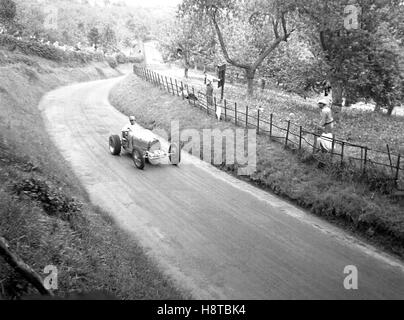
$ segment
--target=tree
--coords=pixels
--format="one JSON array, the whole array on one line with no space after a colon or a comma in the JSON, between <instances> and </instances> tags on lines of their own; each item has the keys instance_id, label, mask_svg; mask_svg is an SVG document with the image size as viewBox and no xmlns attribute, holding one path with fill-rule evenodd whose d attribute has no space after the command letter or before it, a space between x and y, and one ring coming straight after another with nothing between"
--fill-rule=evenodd
<instances>
[{"instance_id":1,"label":"tree","mask_svg":"<svg viewBox=\"0 0 404 320\"><path fill-rule=\"evenodd\" d=\"M252 96L254 79L257 69L262 63L282 42L286 42L295 29L289 27L290 17L293 13L295 5L293 1L267 0L254 0L250 1L234 0L227 0L223 1L215 0L184 0L180 7L180 16L188 15L197 20L200 20L208 18L212 24L216 33L225 61L231 65L244 70L246 75L248 86L248 94Z\"/></svg>"},{"instance_id":2,"label":"tree","mask_svg":"<svg viewBox=\"0 0 404 320\"><path fill-rule=\"evenodd\" d=\"M93 46L98 47L98 46L100 43L101 37L99 31L97 27L92 27L94 28L91 28L88 34L88 40L90 45Z\"/></svg>"},{"instance_id":3,"label":"tree","mask_svg":"<svg viewBox=\"0 0 404 320\"><path fill-rule=\"evenodd\" d=\"M270 78L276 82L276 84L286 91L296 93L306 98L311 90L319 94L324 88L324 80L327 76L327 67L322 60L322 57L313 55L310 50L309 44L304 41L304 36L299 31L291 37L289 41L275 50L270 59L266 60L259 69L259 73L261 77Z\"/></svg>"},{"instance_id":4,"label":"tree","mask_svg":"<svg viewBox=\"0 0 404 320\"><path fill-rule=\"evenodd\" d=\"M344 95L351 101L356 101L361 98L373 99L378 107L387 107L390 114L400 96L401 78L398 67L400 26L393 25L390 21L396 21L398 9L402 4L401 0L380 1L376 0L360 0L356 3L351 1L343 3L335 0L315 0L302 2L298 5L300 17L312 48L316 55L322 55L324 61L328 66L327 77L331 84L333 91L333 108L338 112L342 105ZM354 28L350 28L347 22L350 17L359 24ZM347 5L354 6L353 13L346 12Z\"/></svg>"},{"instance_id":5,"label":"tree","mask_svg":"<svg viewBox=\"0 0 404 320\"><path fill-rule=\"evenodd\" d=\"M16 16L17 10L15 2L11 0L0 0L0 23L7 26L11 24Z\"/></svg>"},{"instance_id":6,"label":"tree","mask_svg":"<svg viewBox=\"0 0 404 320\"><path fill-rule=\"evenodd\" d=\"M191 19L189 16L185 16L177 19L174 23L167 24L165 32L160 37L160 49L162 50L164 61L181 61L184 68L184 76L188 79L188 71L192 66L192 62L198 59L203 60L208 56L211 58L215 47L215 42L213 38L214 32L209 26L200 21Z\"/></svg>"},{"instance_id":7,"label":"tree","mask_svg":"<svg viewBox=\"0 0 404 320\"><path fill-rule=\"evenodd\" d=\"M116 35L114 30L111 28L112 27L108 25L104 28L103 33L101 39L102 44L105 50L107 51L112 50L116 47L117 43Z\"/></svg>"}]
</instances>

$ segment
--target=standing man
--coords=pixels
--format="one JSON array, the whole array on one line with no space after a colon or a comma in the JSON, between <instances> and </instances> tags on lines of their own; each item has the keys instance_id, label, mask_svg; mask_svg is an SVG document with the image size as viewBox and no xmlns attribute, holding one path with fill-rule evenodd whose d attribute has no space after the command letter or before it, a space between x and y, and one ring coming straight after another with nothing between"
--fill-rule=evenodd
<instances>
[{"instance_id":1,"label":"standing man","mask_svg":"<svg viewBox=\"0 0 404 320\"><path fill-rule=\"evenodd\" d=\"M330 152L332 148L333 133L334 125L334 120L331 109L329 106L329 101L323 98L318 101L318 105L321 111L321 118L319 126L319 129L321 133L321 137L317 138L317 145L316 147L320 149L324 152Z\"/></svg>"},{"instance_id":2,"label":"standing man","mask_svg":"<svg viewBox=\"0 0 404 320\"><path fill-rule=\"evenodd\" d=\"M334 125L334 119L333 117L331 107L330 109L328 100L323 98L318 101L318 105L321 111L321 119L320 126L323 130L324 133L333 133Z\"/></svg>"},{"instance_id":3,"label":"standing man","mask_svg":"<svg viewBox=\"0 0 404 320\"><path fill-rule=\"evenodd\" d=\"M210 79L208 79L208 83L206 89L206 93L207 105L213 105L213 87L212 83Z\"/></svg>"}]
</instances>

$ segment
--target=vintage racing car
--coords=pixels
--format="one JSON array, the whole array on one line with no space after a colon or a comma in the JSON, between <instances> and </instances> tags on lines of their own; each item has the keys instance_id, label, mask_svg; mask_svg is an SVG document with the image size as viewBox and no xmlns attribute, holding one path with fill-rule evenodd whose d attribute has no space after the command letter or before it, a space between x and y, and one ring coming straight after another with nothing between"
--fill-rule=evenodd
<instances>
[{"instance_id":1,"label":"vintage racing car","mask_svg":"<svg viewBox=\"0 0 404 320\"><path fill-rule=\"evenodd\" d=\"M161 159L168 158L171 164L178 165L181 161L181 149L174 143L170 144L168 152L162 150L161 142L156 137L153 133L140 127L139 130L134 131L122 131L121 137L118 135L111 135L109 139L109 150L112 155L117 156L121 154L122 150L131 155L135 165L138 169L143 170L146 162L147 162L153 165L159 164Z\"/></svg>"}]
</instances>

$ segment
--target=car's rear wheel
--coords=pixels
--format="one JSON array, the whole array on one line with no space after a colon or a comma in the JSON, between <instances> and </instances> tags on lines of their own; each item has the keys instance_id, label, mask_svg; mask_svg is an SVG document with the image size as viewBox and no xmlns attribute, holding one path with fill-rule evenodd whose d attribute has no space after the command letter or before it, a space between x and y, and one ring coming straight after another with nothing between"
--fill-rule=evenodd
<instances>
[{"instance_id":1,"label":"car's rear wheel","mask_svg":"<svg viewBox=\"0 0 404 320\"><path fill-rule=\"evenodd\" d=\"M145 166L145 159L142 153L139 149L135 148L133 151L132 156L133 161L135 165L138 169L143 170Z\"/></svg>"},{"instance_id":2,"label":"car's rear wheel","mask_svg":"<svg viewBox=\"0 0 404 320\"><path fill-rule=\"evenodd\" d=\"M109 149L111 154L115 156L116 156L120 155L122 146L121 143L120 137L117 135L111 135L109 139Z\"/></svg>"},{"instance_id":3,"label":"car's rear wheel","mask_svg":"<svg viewBox=\"0 0 404 320\"><path fill-rule=\"evenodd\" d=\"M178 145L174 143L170 145L169 150L169 159L171 163L171 164L176 165L176 166L180 164L181 160L181 150L178 146Z\"/></svg>"}]
</instances>

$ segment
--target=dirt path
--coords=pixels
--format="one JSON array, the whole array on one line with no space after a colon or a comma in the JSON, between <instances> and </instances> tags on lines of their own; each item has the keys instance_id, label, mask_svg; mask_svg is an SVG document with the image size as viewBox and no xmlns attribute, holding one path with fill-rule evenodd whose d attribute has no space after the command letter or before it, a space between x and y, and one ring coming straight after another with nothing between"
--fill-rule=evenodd
<instances>
[{"instance_id":1,"label":"dirt path","mask_svg":"<svg viewBox=\"0 0 404 320\"><path fill-rule=\"evenodd\" d=\"M170 166L146 167L145 172L135 169L129 156L113 157L108 152L108 138L111 133L117 133L127 121L126 117L111 106L108 101L108 92L121 78L117 78L61 88L46 95L40 104L49 132L63 154L69 161L87 189L93 202L106 209L122 228L136 237L167 274L178 281L178 285L191 291L196 298L207 299L306 299L403 298L404 288L404 265L394 259L378 253L373 249L348 237L341 231L273 196L231 177L188 155L184 155L184 162L179 168ZM343 288L344 268L348 265L355 265L359 271L359 290L350 292Z\"/></svg>"}]
</instances>

